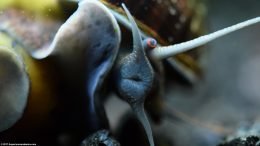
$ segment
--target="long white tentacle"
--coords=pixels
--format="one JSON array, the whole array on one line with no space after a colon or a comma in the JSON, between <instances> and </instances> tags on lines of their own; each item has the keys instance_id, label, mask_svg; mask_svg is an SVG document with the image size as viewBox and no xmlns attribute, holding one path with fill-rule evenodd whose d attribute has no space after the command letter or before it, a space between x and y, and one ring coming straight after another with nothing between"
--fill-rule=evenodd
<instances>
[{"instance_id":1,"label":"long white tentacle","mask_svg":"<svg viewBox=\"0 0 260 146\"><path fill-rule=\"evenodd\" d=\"M256 17L256 18L251 19L237 24L223 29L207 35L194 39L190 41L184 42L182 43L169 46L159 47L156 48L151 51L151 57L158 59L164 59L183 52L190 50L199 46L205 45L207 43L218 38L228 34L232 32L243 28L260 22L260 17Z\"/></svg>"}]
</instances>

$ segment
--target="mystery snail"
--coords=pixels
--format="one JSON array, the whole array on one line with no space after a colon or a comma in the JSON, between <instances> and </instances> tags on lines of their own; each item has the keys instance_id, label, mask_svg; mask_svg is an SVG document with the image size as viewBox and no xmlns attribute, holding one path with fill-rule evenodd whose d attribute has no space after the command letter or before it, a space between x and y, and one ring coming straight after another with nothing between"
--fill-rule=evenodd
<instances>
[{"instance_id":1,"label":"mystery snail","mask_svg":"<svg viewBox=\"0 0 260 146\"><path fill-rule=\"evenodd\" d=\"M205 44L217 38L244 27L260 22L260 17L249 20L216 32L190 41L174 45L165 46L159 39L157 44L155 39L149 38L136 22L125 5L122 6L127 15L128 19L125 18L123 14L108 8L106 5L96 0L83 0L79 2L77 10L60 26L56 30L53 36L40 43L39 48L24 42L25 34L11 28L5 27L11 24L0 23L1 35L1 39L9 39L13 37L15 41L7 41L1 43L0 52L0 67L2 72L0 74L0 95L1 105L0 120L1 124L0 129L1 133L0 138L6 140L13 140L9 137L18 133L18 142L26 140L30 136L34 142L45 145L79 145L82 140L82 145L97 145L101 144L110 145L118 145L118 143L109 137L107 131L103 130L109 128L103 105L104 101L108 95L104 88L109 83L105 82L108 78L113 78L115 81L112 87L119 96L130 104L133 110L142 124L146 132L150 146L154 146L152 131L149 123L144 112L144 102L151 94L160 81L158 77L160 74L158 62L175 55ZM123 27L130 30L132 34L132 43L126 44L127 48L131 48L132 52L125 52L123 56L118 54L122 49L122 37ZM21 134L28 130L28 135ZM41 139L42 134L47 139ZM47 131L52 129L52 133Z\"/></svg>"}]
</instances>

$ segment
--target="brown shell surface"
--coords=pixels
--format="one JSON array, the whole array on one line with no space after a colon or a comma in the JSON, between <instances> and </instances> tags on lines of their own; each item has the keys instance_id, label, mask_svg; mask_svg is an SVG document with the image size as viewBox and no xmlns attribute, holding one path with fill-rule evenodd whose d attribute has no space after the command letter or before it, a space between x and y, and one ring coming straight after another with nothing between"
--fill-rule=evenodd
<instances>
[{"instance_id":1,"label":"brown shell surface","mask_svg":"<svg viewBox=\"0 0 260 146\"><path fill-rule=\"evenodd\" d=\"M189 8L188 8L186 0L173 1L165 0L141 0L137 1L129 0L107 0L105 1L114 4L119 7L120 3L125 3L128 8L133 16L147 26L149 26L150 30L152 30L158 34L163 40L164 41L159 43L176 43L177 41L181 39L181 37L185 30L184 28L188 25L188 22L190 18L191 13Z\"/></svg>"}]
</instances>

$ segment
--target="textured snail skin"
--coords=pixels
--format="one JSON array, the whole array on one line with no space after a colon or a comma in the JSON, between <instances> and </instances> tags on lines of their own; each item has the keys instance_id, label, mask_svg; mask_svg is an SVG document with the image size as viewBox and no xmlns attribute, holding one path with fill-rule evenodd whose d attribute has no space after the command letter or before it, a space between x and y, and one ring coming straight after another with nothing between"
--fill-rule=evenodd
<instances>
[{"instance_id":1,"label":"textured snail skin","mask_svg":"<svg viewBox=\"0 0 260 146\"><path fill-rule=\"evenodd\" d=\"M144 103L145 99L150 92L152 88L155 76L154 75L154 71L149 61L146 56L144 48L142 44L141 36L139 32L138 28L135 22L127 8L123 4L123 7L132 25L133 41L133 52L123 58L117 66L114 72L114 76L116 81L116 89L120 97L129 103L132 108L138 119L142 124L145 130L149 140L150 146L154 146L153 138L151 128L144 111Z\"/></svg>"},{"instance_id":2,"label":"textured snail skin","mask_svg":"<svg viewBox=\"0 0 260 146\"><path fill-rule=\"evenodd\" d=\"M144 48L142 44L141 37L138 30L137 26L134 21L129 12L126 10L127 13L130 20L132 24L133 40L133 52L128 55L122 59L117 67L116 74L118 75L114 76L118 79L116 81L118 90L120 95L123 95L126 100L131 104L138 102L142 102L144 101L146 96L152 87L152 86L154 79L154 72L152 67L149 61L146 56Z\"/></svg>"},{"instance_id":3,"label":"textured snail skin","mask_svg":"<svg viewBox=\"0 0 260 146\"><path fill-rule=\"evenodd\" d=\"M126 101L131 104L133 104L137 102L144 102L146 96L149 92L151 88L151 86L153 82L153 72L150 65L145 58L141 57L139 58L138 54L134 52L122 59L118 69L117 78L116 83L117 81L117 86L119 89L119 94L125 96Z\"/></svg>"}]
</instances>

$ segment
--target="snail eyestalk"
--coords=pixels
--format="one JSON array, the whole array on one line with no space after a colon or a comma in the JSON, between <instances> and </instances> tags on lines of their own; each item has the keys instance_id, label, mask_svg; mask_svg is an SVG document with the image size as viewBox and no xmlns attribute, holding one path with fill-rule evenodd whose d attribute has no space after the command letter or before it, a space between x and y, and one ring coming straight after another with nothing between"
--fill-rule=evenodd
<instances>
[{"instance_id":1,"label":"snail eyestalk","mask_svg":"<svg viewBox=\"0 0 260 146\"><path fill-rule=\"evenodd\" d=\"M147 38L142 41L144 42L142 42L145 49L145 50L149 49L147 50L153 49L157 47L157 41L153 38Z\"/></svg>"},{"instance_id":2,"label":"snail eyestalk","mask_svg":"<svg viewBox=\"0 0 260 146\"><path fill-rule=\"evenodd\" d=\"M194 39L190 41L184 42L182 43L169 46L165 46L156 48L151 51L150 54L152 58L160 59L164 59L172 56L192 49L206 44L218 38L226 35L230 33L241 29L260 22L260 17L256 17L256 18L251 19L234 25L223 29L201 37Z\"/></svg>"}]
</instances>

